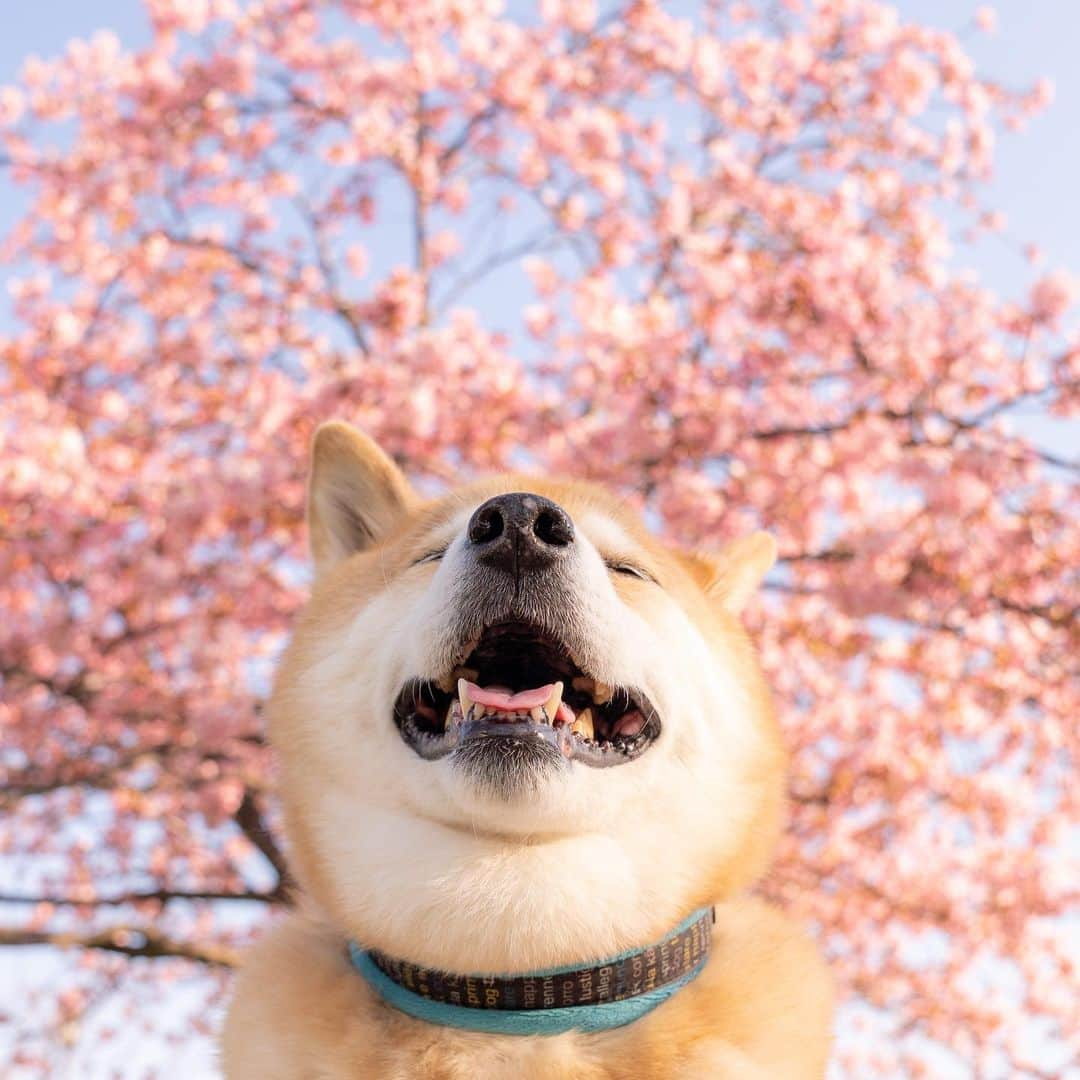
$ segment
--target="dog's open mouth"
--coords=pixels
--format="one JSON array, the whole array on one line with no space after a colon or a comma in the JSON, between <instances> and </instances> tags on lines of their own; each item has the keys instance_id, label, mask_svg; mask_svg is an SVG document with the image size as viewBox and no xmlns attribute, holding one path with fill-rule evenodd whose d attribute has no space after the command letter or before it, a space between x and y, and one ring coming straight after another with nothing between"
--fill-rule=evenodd
<instances>
[{"instance_id":1,"label":"dog's open mouth","mask_svg":"<svg viewBox=\"0 0 1080 1080\"><path fill-rule=\"evenodd\" d=\"M660 717L648 698L636 689L603 685L575 663L568 651L556 638L524 622L504 622L489 627L459 666L438 681L412 680L398 694L394 710L395 721L404 740L424 759L438 759L478 739L497 740L493 747L540 742L557 750L561 757L595 767L613 766L634 760L656 741L661 729Z\"/></svg>"}]
</instances>

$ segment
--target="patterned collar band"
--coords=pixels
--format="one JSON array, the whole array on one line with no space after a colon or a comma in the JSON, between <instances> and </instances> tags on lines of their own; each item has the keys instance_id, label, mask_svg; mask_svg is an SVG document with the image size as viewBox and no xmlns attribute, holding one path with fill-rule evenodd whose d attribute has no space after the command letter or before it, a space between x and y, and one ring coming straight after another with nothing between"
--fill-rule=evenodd
<instances>
[{"instance_id":1,"label":"patterned collar band","mask_svg":"<svg viewBox=\"0 0 1080 1080\"><path fill-rule=\"evenodd\" d=\"M376 950L364 950L351 941L348 950L354 967L388 1004L416 1018L439 1025L491 1033L527 1035L554 1034L570 1030L598 1031L623 1026L650 1012L701 973L709 955L715 912L711 907L694 912L659 943L584 967L563 967L520 976L452 975L391 958Z\"/></svg>"}]
</instances>

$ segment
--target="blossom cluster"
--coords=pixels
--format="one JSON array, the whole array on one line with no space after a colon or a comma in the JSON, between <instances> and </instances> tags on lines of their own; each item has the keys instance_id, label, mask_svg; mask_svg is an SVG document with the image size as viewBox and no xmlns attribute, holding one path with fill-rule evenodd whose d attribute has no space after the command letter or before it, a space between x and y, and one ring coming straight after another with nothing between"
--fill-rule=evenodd
<instances>
[{"instance_id":1,"label":"blossom cluster","mask_svg":"<svg viewBox=\"0 0 1080 1080\"><path fill-rule=\"evenodd\" d=\"M766 890L814 924L859 1023L874 1037L843 1036L837 1054L844 1075L918 1075L931 1045L984 1075L1025 1075L1080 1054L1076 954L1059 928L1077 887L1078 749L1076 465L1039 449L1011 423L1019 407L1076 415L1080 369L1072 277L1045 271L1022 300L1005 301L955 265L960 230L997 224L980 200L999 125L1015 125L1049 98L1046 85L1017 93L979 75L954 35L903 21L879 0L707 1L677 14L656 0L545 2L528 18L508 15L499 0L147 0L153 39L135 52L103 32L50 61L28 61L18 86L0 90L0 161L28 207L3 243L12 319L0 347L0 712L4 858L35 869L4 944L82 935L106 981L135 955L220 963L242 934L222 912L231 894L274 904L283 896L268 756L258 715L270 664L303 593L303 467L313 424L334 415L362 425L431 490L459 473L512 464L589 476L624 490L673 541L706 548L755 526L777 535L782 558L752 619L793 747L792 828ZM76 1025L90 993L82 976L57 1006L56 1025ZM13 1051L24 1064L49 1051L28 1033ZM92 812L106 845L69 826Z\"/></svg>"}]
</instances>

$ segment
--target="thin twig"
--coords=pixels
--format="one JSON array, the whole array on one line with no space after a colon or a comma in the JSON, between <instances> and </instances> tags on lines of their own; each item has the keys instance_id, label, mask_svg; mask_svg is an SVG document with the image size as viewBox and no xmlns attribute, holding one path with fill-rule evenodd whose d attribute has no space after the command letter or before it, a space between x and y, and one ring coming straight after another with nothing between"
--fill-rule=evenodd
<instances>
[{"instance_id":1,"label":"thin twig","mask_svg":"<svg viewBox=\"0 0 1080 1080\"><path fill-rule=\"evenodd\" d=\"M49 945L61 948L75 948L106 951L132 957L161 958L182 958L214 966L234 967L238 959L238 950L225 946L211 943L203 944L176 940L149 928L126 926L112 928L86 935L58 932L29 931L9 928L0 928L0 947L17 946Z\"/></svg>"}]
</instances>

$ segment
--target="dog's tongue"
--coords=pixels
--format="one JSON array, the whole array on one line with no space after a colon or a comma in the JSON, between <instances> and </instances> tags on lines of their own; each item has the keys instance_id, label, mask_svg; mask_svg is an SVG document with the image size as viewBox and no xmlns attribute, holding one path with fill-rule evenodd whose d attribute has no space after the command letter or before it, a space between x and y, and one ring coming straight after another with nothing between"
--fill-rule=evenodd
<instances>
[{"instance_id":1,"label":"dog's tongue","mask_svg":"<svg viewBox=\"0 0 1080 1080\"><path fill-rule=\"evenodd\" d=\"M551 697L555 689L555 683L514 693L509 687L495 686L481 687L471 682L466 682L465 687L470 701L489 707L508 712L526 711L545 704Z\"/></svg>"}]
</instances>

